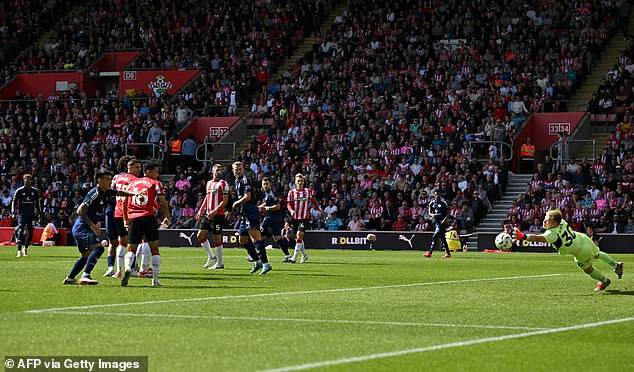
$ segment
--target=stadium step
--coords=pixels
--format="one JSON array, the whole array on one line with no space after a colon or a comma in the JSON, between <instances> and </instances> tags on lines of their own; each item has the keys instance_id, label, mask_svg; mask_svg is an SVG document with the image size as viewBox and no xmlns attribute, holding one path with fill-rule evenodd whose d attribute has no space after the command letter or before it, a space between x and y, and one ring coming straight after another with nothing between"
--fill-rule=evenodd
<instances>
[{"instance_id":1,"label":"stadium step","mask_svg":"<svg viewBox=\"0 0 634 372\"><path fill-rule=\"evenodd\" d=\"M292 66L296 64L301 59L312 49L314 44L319 44L321 41L321 37L317 37L313 35L304 38L297 46L294 52L278 69L277 75L282 76L291 70ZM325 21L320 26L320 35L328 35L332 29L332 27L335 23L336 17L344 13L348 6L346 1L341 1L331 9Z\"/></svg>"},{"instance_id":2,"label":"stadium step","mask_svg":"<svg viewBox=\"0 0 634 372\"><path fill-rule=\"evenodd\" d=\"M608 71L612 70L617 60L621 55L623 51L627 49L631 40L624 40L622 35L617 29L608 43L605 51L601 53L601 57L596 63L587 79L583 81L581 87L572 95L568 109L569 112L587 111L587 103L591 100L592 96L597 90L602 81L606 78ZM634 22L630 22L630 35L634 30Z\"/></svg>"},{"instance_id":3,"label":"stadium step","mask_svg":"<svg viewBox=\"0 0 634 372\"><path fill-rule=\"evenodd\" d=\"M593 133L593 135L586 139L591 140L595 140L595 150L594 154L597 156L601 153L603 148L606 141L609 137L609 133ZM582 148L576 153L576 158L579 159L585 158L592 162L594 161L593 154L593 148L592 150L593 144L590 142L584 144Z\"/></svg>"},{"instance_id":4,"label":"stadium step","mask_svg":"<svg viewBox=\"0 0 634 372\"><path fill-rule=\"evenodd\" d=\"M506 191L493 207L492 211L486 215L477 228L478 233L495 233L502 232L503 228L502 224L506 217L508 209L512 206L512 201L516 199L518 194L525 192L528 183L531 179L533 175L531 174L517 174L509 173L509 182ZM466 244L469 250L477 250L478 242L477 234L474 235L467 238Z\"/></svg>"}]
</instances>

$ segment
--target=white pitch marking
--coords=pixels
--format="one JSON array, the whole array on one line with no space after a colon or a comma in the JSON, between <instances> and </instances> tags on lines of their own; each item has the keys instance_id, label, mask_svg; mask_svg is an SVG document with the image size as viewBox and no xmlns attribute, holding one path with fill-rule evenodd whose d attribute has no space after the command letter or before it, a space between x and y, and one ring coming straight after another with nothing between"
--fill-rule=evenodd
<instances>
[{"instance_id":1,"label":"white pitch marking","mask_svg":"<svg viewBox=\"0 0 634 372\"><path fill-rule=\"evenodd\" d=\"M583 329L605 325L626 322L634 320L634 317L624 318L600 322L557 328L541 330L516 334L492 337L431 346L427 347L402 350L341 359L291 366L267 370L260 372L284 372L305 370L310 369L365 361L425 352L451 348L467 346L491 342L501 341L562 332Z\"/></svg>"},{"instance_id":2,"label":"white pitch marking","mask_svg":"<svg viewBox=\"0 0 634 372\"><path fill-rule=\"evenodd\" d=\"M217 300L228 299L237 299L297 295L320 293L330 293L356 291L362 291L376 289L401 288L434 285L479 282L488 281L497 281L519 279L541 278L557 276L561 276L564 274L541 274L543 275L517 276L490 278L484 278L444 281L389 285L381 286L342 288L331 289L298 291L290 292L279 292L239 295L232 295L211 297L176 299L122 303L89 305L58 308L53 308L30 310L24 312L26 313L40 313L71 310L78 310L110 307L131 306L154 304Z\"/></svg>"},{"instance_id":3,"label":"white pitch marking","mask_svg":"<svg viewBox=\"0 0 634 372\"><path fill-rule=\"evenodd\" d=\"M81 315L106 315L119 316L142 317L158 317L173 318L196 319L238 320L267 321L296 322L319 323L348 324L375 325L402 326L433 327L479 328L486 329L501 329L524 330L543 330L548 328L512 326L482 325L454 324L432 323L406 322L376 321L348 320L308 319L296 318L249 317L229 316L199 315L160 314L132 313L89 312L62 311L50 312L56 314Z\"/></svg>"}]
</instances>

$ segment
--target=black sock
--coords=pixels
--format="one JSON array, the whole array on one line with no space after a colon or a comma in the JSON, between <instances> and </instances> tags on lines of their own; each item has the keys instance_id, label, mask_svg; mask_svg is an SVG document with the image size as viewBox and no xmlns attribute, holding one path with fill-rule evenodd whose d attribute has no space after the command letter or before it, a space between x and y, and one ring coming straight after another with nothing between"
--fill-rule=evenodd
<instances>
[{"instance_id":1,"label":"black sock","mask_svg":"<svg viewBox=\"0 0 634 372\"><path fill-rule=\"evenodd\" d=\"M108 267L114 267L115 261L115 256L108 256L107 259Z\"/></svg>"},{"instance_id":2,"label":"black sock","mask_svg":"<svg viewBox=\"0 0 634 372\"><path fill-rule=\"evenodd\" d=\"M268 263L268 260L265 246L263 241L262 240L260 241L255 242L255 247L263 264L266 263Z\"/></svg>"},{"instance_id":3,"label":"black sock","mask_svg":"<svg viewBox=\"0 0 634 372\"><path fill-rule=\"evenodd\" d=\"M73 267L68 276L70 279L74 279L77 274L82 271L82 270L85 266L88 258L86 257L80 257L75 263Z\"/></svg>"},{"instance_id":4,"label":"black sock","mask_svg":"<svg viewBox=\"0 0 634 372\"><path fill-rule=\"evenodd\" d=\"M277 242L279 245L282 251L285 255L285 256L289 256L290 254L289 252L287 243L285 239L283 238Z\"/></svg>"},{"instance_id":5,"label":"black sock","mask_svg":"<svg viewBox=\"0 0 634 372\"><path fill-rule=\"evenodd\" d=\"M259 261L260 258L259 257L255 247L251 240L248 241L248 242L244 244L244 246L246 250L249 255L254 261L255 262Z\"/></svg>"}]
</instances>

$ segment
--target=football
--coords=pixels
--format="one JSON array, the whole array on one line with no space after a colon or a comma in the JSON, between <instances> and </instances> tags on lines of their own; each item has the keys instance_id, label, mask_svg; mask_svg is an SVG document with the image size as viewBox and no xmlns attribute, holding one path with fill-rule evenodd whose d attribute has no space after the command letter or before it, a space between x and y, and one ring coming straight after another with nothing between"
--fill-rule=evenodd
<instances>
[{"instance_id":1,"label":"football","mask_svg":"<svg viewBox=\"0 0 634 372\"><path fill-rule=\"evenodd\" d=\"M104 247L108 247L109 243L109 241L104 239L104 240L101 241L101 245Z\"/></svg>"},{"instance_id":2,"label":"football","mask_svg":"<svg viewBox=\"0 0 634 372\"><path fill-rule=\"evenodd\" d=\"M513 244L513 240L511 236L504 232L499 234L498 234L495 239L495 244L498 249L503 250L507 250L511 248Z\"/></svg>"},{"instance_id":3,"label":"football","mask_svg":"<svg viewBox=\"0 0 634 372\"><path fill-rule=\"evenodd\" d=\"M366 238L367 240L372 241L376 241L376 239L377 239L375 234L368 234Z\"/></svg>"}]
</instances>

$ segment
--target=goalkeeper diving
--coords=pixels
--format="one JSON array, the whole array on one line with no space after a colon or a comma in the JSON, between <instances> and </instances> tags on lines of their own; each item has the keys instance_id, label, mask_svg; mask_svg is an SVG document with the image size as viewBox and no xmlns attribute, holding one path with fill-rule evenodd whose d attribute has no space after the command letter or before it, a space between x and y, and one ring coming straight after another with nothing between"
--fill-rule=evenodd
<instances>
[{"instance_id":1,"label":"goalkeeper diving","mask_svg":"<svg viewBox=\"0 0 634 372\"><path fill-rule=\"evenodd\" d=\"M564 255L569 254L573 256L578 266L587 274L594 279L598 281L596 286L595 291L603 291L610 285L611 281L599 270L593 266L594 259L598 259L611 267L620 280L623 273L623 262L617 262L607 254L599 250L596 244L585 234L573 230L563 218L560 210L551 210L547 212L543 222L543 226L546 231L542 234L525 234L515 227L514 239L546 243L550 243L552 247L556 249L560 255Z\"/></svg>"}]
</instances>

